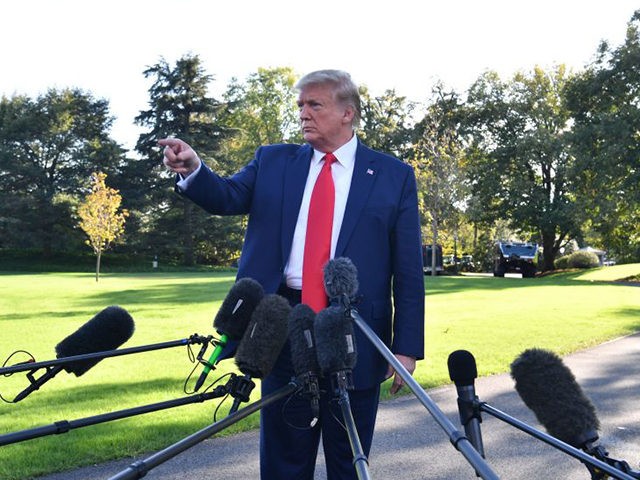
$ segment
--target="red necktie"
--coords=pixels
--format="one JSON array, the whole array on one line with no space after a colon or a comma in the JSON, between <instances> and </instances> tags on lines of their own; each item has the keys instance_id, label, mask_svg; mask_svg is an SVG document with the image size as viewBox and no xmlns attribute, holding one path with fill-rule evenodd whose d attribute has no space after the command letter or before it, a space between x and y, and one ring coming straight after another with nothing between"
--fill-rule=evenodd
<instances>
[{"instance_id":1,"label":"red necktie","mask_svg":"<svg viewBox=\"0 0 640 480\"><path fill-rule=\"evenodd\" d=\"M302 303L306 304L312 308L316 313L327 306L327 299L323 279L323 267L328 262L330 254L335 196L335 190L331 170L331 166L337 159L332 153L328 153L323 157L324 163L314 186L310 201L304 251L302 281Z\"/></svg>"}]
</instances>

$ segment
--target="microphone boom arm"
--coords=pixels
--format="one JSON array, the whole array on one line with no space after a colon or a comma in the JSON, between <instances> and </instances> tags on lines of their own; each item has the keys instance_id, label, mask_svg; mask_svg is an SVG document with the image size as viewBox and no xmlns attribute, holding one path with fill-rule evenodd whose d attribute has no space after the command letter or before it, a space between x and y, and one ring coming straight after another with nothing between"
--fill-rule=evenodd
<instances>
[{"instance_id":1,"label":"microphone boom arm","mask_svg":"<svg viewBox=\"0 0 640 480\"><path fill-rule=\"evenodd\" d=\"M489 414L544 442L585 463L593 475L594 471L589 466L594 467L596 471L598 470L606 472L614 478L621 480L636 480L640 478L640 472L636 472L632 475L628 472L624 472L568 444L546 433L536 429L525 423L499 410L484 402L480 402L479 405L480 410ZM601 476L599 477L594 476L593 478L607 478Z\"/></svg>"},{"instance_id":2,"label":"microphone boom arm","mask_svg":"<svg viewBox=\"0 0 640 480\"><path fill-rule=\"evenodd\" d=\"M147 459L134 462L128 468L109 478L109 480L125 480L138 479L144 477L150 470L176 456L180 453L212 436L227 427L243 419L264 407L289 395L300 388L297 382L292 381L279 390L257 401L252 403L219 421L208 426L147 458Z\"/></svg>"},{"instance_id":3,"label":"microphone boom arm","mask_svg":"<svg viewBox=\"0 0 640 480\"><path fill-rule=\"evenodd\" d=\"M99 352L63 357L57 359L38 362L32 362L5 367L0 368L0 375L6 375L27 370L33 372L46 367L63 365L74 362L99 358L106 358L163 349L176 347L193 344L207 343L210 338L195 334L186 339L183 339L153 344Z\"/></svg>"},{"instance_id":4,"label":"microphone boom arm","mask_svg":"<svg viewBox=\"0 0 640 480\"><path fill-rule=\"evenodd\" d=\"M224 396L229 393L227 388L220 386L212 391L194 395L137 407L112 412L84 418L69 421L65 420L55 422L49 425L23 430L2 435L0 435L0 446L11 444L49 435L66 433L70 430L98 424L142 414L195 403L199 403Z\"/></svg>"},{"instance_id":5,"label":"microphone boom arm","mask_svg":"<svg viewBox=\"0 0 640 480\"><path fill-rule=\"evenodd\" d=\"M474 468L478 476L486 480L498 480L498 477L462 432L460 432L411 375L359 314L356 309L351 306L348 297L344 294L342 302L348 314L354 322L394 369L443 430L447 433L452 444L467 460Z\"/></svg>"}]
</instances>

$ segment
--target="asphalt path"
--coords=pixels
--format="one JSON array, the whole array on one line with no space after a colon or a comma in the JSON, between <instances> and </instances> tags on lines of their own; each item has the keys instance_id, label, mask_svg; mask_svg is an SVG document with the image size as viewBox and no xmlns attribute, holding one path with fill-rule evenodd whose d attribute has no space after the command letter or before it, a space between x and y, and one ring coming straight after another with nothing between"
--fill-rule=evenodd
<instances>
[{"instance_id":1,"label":"asphalt path","mask_svg":"<svg viewBox=\"0 0 640 480\"><path fill-rule=\"evenodd\" d=\"M640 333L625 337L564 357L564 361L596 408L601 425L599 443L606 448L611 458L627 461L634 470L639 470L640 447ZM413 394L383 402L380 408L373 445L369 460L370 478L406 480L420 479L445 480L477 478L474 471L462 454L453 447L446 433ZM579 480L592 478L582 463L549 445L488 414L483 414L482 433L487 463L500 478L515 480L546 479ZM149 471L144 478L155 480L231 480L259 478L258 432L252 431L225 437L213 437L203 441ZM533 414L523 403L514 388L514 382L508 374L479 378L474 386L480 400L505 413L536 428L543 430ZM39 478L41 480L68 480L107 479L125 470L135 461L149 458L153 452L138 458L128 458ZM428 398L461 430L458 418L456 386L448 385L427 391ZM314 480L325 480L324 460L320 451Z\"/></svg>"}]
</instances>

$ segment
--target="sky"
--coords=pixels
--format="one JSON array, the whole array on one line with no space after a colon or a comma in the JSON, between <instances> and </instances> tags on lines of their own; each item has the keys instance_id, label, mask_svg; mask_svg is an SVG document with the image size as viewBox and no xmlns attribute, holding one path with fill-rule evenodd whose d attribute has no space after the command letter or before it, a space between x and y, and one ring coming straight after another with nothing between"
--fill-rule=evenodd
<instances>
[{"instance_id":1,"label":"sky","mask_svg":"<svg viewBox=\"0 0 640 480\"><path fill-rule=\"evenodd\" d=\"M242 80L261 67L291 67L299 76L317 69L332 68L347 70L358 84L366 85L375 96L390 88L414 101L426 101L437 80L462 93L485 71L496 70L505 80L518 71L530 71L537 65L547 69L563 63L577 72L592 60L602 39L615 46L623 42L628 21L640 4L635 0L440 0L324 0L313 2L290 0L11 0L0 3L0 95L24 94L35 97L52 88L77 87L109 102L115 120L111 135L126 148L132 149L140 131L133 123L134 116L148 108L148 91L152 79L145 79L142 72L163 58L171 64L186 54L199 56L207 73L214 77L210 93L218 99L233 77Z\"/></svg>"}]
</instances>

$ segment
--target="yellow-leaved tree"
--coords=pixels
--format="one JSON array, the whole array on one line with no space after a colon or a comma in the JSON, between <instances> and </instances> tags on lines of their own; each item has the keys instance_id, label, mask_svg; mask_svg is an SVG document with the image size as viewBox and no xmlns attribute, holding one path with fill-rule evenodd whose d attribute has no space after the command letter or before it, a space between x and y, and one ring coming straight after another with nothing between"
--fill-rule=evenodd
<instances>
[{"instance_id":1,"label":"yellow-leaved tree","mask_svg":"<svg viewBox=\"0 0 640 480\"><path fill-rule=\"evenodd\" d=\"M87 244L92 247L96 255L96 283L99 279L100 265L102 252L108 249L110 245L119 239L124 232L124 224L129 212L125 209L119 211L122 198L117 190L105 185L106 174L99 172L94 172L91 177L91 191L77 209L80 220L79 225L88 237Z\"/></svg>"}]
</instances>

